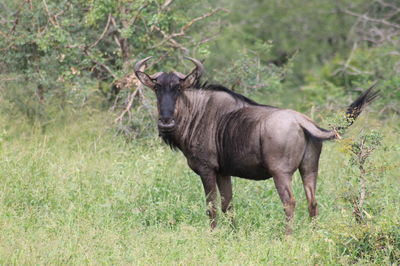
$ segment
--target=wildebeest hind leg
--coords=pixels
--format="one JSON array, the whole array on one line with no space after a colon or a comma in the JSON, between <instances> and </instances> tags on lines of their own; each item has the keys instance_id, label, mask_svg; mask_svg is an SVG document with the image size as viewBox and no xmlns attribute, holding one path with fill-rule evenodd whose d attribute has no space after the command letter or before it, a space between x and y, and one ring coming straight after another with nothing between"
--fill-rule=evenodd
<instances>
[{"instance_id":1,"label":"wildebeest hind leg","mask_svg":"<svg viewBox=\"0 0 400 266\"><path fill-rule=\"evenodd\" d=\"M287 221L286 230L286 234L291 234L293 230L293 221L295 206L296 204L291 185L292 179L292 175L290 174L286 174L278 173L274 175L274 182L279 195L283 205L286 216Z\"/></svg>"},{"instance_id":2,"label":"wildebeest hind leg","mask_svg":"<svg viewBox=\"0 0 400 266\"><path fill-rule=\"evenodd\" d=\"M311 218L316 216L318 213L317 202L315 196L316 186L316 182L318 174L318 166L320 153L322 146L321 142L315 141L310 140L307 146L304 157L300 165L299 170L302 177L303 184L306 196L308 203L309 214Z\"/></svg>"},{"instance_id":3,"label":"wildebeest hind leg","mask_svg":"<svg viewBox=\"0 0 400 266\"><path fill-rule=\"evenodd\" d=\"M218 176L217 179L217 183L218 187L221 197L221 206L222 212L226 214L227 215L231 225L234 226L234 219L232 211L231 212L232 208L231 202L232 198L232 189L231 176Z\"/></svg>"},{"instance_id":4,"label":"wildebeest hind leg","mask_svg":"<svg viewBox=\"0 0 400 266\"><path fill-rule=\"evenodd\" d=\"M305 192L308 203L308 206L309 214L311 218L315 217L318 213L317 202L315 196L317 174L317 172L311 172L305 173L301 172L302 179Z\"/></svg>"}]
</instances>

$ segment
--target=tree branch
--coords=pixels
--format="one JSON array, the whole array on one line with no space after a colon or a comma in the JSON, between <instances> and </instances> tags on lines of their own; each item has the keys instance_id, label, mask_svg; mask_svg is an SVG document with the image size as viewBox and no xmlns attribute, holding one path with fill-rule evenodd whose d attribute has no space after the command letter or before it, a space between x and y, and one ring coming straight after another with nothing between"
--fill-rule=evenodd
<instances>
[{"instance_id":1,"label":"tree branch","mask_svg":"<svg viewBox=\"0 0 400 266\"><path fill-rule=\"evenodd\" d=\"M153 49L163 45L163 44L167 43L171 46L182 50L186 53L190 52L189 51L188 49L176 41L174 38L184 36L193 24L199 21L209 17L217 13L222 11L225 12L229 12L229 10L222 8L218 8L214 10L199 17L193 19L181 27L180 31L176 33L168 34L161 29L157 26L152 26L163 35L164 39L159 43L149 48L149 49Z\"/></svg>"},{"instance_id":2,"label":"tree branch","mask_svg":"<svg viewBox=\"0 0 400 266\"><path fill-rule=\"evenodd\" d=\"M345 8L344 12L350 15L355 16L362 19L366 21L374 22L388 26L398 29L400 29L400 25L398 24L392 23L383 19L372 18L368 16L365 14L359 14L346 9Z\"/></svg>"},{"instance_id":3,"label":"tree branch","mask_svg":"<svg viewBox=\"0 0 400 266\"><path fill-rule=\"evenodd\" d=\"M44 7L49 19L50 23L54 25L55 27L59 27L59 25L57 20L49 11L47 4L45 0L42 0Z\"/></svg>"},{"instance_id":4,"label":"tree branch","mask_svg":"<svg viewBox=\"0 0 400 266\"><path fill-rule=\"evenodd\" d=\"M181 28L180 32L172 34L171 35L172 38L181 36L185 35L186 31L195 23L206 18L211 16L219 12L228 12L230 11L224 8L218 8L214 10L199 17L193 19L187 23Z\"/></svg>"},{"instance_id":5,"label":"tree branch","mask_svg":"<svg viewBox=\"0 0 400 266\"><path fill-rule=\"evenodd\" d=\"M89 46L89 50L90 49L96 46L99 42L99 41L103 39L106 33L109 28L112 15L110 14L112 13L109 13L106 25L103 31L99 37L93 44Z\"/></svg>"},{"instance_id":6,"label":"tree branch","mask_svg":"<svg viewBox=\"0 0 400 266\"><path fill-rule=\"evenodd\" d=\"M100 66L104 69L115 79L117 78L117 77L110 68L106 65L94 59L93 55L86 49L84 47L83 51L92 61L95 64Z\"/></svg>"},{"instance_id":7,"label":"tree branch","mask_svg":"<svg viewBox=\"0 0 400 266\"><path fill-rule=\"evenodd\" d=\"M128 96L128 103L126 107L120 115L114 120L115 122L116 123L121 122L123 118L126 114L127 113L129 113L136 95L139 94L143 87L143 85L139 84L135 90Z\"/></svg>"},{"instance_id":8,"label":"tree branch","mask_svg":"<svg viewBox=\"0 0 400 266\"><path fill-rule=\"evenodd\" d=\"M171 5L173 1L174 0L166 0L163 5L162 4L161 10L164 10L168 8L170 4Z\"/></svg>"}]
</instances>

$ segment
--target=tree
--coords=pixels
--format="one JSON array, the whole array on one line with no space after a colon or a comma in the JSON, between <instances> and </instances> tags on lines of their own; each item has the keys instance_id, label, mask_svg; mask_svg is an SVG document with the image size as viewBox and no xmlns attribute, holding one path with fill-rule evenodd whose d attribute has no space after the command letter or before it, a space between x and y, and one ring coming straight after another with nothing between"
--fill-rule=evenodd
<instances>
[{"instance_id":1,"label":"tree","mask_svg":"<svg viewBox=\"0 0 400 266\"><path fill-rule=\"evenodd\" d=\"M197 1L186 1L186 7L172 0L161 1L157 0L124 0L112 1L108 0L90 1L79 0L67 1L58 0L26 1L16 1L6 0L0 4L0 48L4 55L5 60L3 68L9 73L14 73L14 79L23 79L29 86L30 93L23 93L30 99L35 98L37 103L44 106L55 101L63 107L71 97L84 98L95 91L93 84L98 83L97 88L112 103L121 90L131 90L136 81L132 74L132 64L143 56L154 55L157 59L154 64L172 55L180 57L184 54L196 54L219 31L219 24L215 23L210 27L208 23L228 10L221 8L204 8L191 11L189 6ZM178 62L174 61L170 66L176 66ZM12 94L7 94L8 99L12 98ZM141 91L133 93L138 96Z\"/></svg>"}]
</instances>

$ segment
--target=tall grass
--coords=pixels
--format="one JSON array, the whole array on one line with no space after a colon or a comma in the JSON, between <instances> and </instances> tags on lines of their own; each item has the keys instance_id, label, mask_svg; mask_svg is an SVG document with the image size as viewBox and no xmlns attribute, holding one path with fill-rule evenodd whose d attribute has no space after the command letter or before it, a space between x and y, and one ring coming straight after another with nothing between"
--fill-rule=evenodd
<instances>
[{"instance_id":1,"label":"tall grass","mask_svg":"<svg viewBox=\"0 0 400 266\"><path fill-rule=\"evenodd\" d=\"M385 136L383 148L375 152L372 159L376 168L376 178L369 184L366 205L371 216L365 225L355 224L351 205L344 199L353 173L346 154L341 152L340 144L332 142L325 145L321 160L317 194L320 214L315 223L309 221L303 188L298 173L294 179L294 190L297 201L296 218L294 234L288 237L284 235L284 217L281 204L271 180L257 182L234 178L234 201L237 229L232 230L225 218L220 214L218 230L210 232L206 215L203 191L199 177L188 168L184 156L172 151L155 137L126 142L124 138L115 134L107 118L109 114L91 112L62 124L49 125L44 134L27 123L1 116L0 151L0 264L175 264L191 265L206 264L242 265L247 264L345 264L352 263L387 264L400 262L400 223L399 122L397 117L383 122L372 119L360 119L348 135L357 134L361 126L379 128Z\"/></svg>"}]
</instances>

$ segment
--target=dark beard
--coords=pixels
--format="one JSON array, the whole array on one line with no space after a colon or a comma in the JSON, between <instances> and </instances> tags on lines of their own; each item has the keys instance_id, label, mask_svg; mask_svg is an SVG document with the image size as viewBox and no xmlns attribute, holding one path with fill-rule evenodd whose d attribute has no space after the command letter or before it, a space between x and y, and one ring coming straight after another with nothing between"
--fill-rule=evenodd
<instances>
[{"instance_id":1,"label":"dark beard","mask_svg":"<svg viewBox=\"0 0 400 266\"><path fill-rule=\"evenodd\" d=\"M173 131L167 132L159 131L159 135L166 144L169 145L172 150L176 150L179 149L179 148L176 142L174 137L174 133Z\"/></svg>"}]
</instances>

